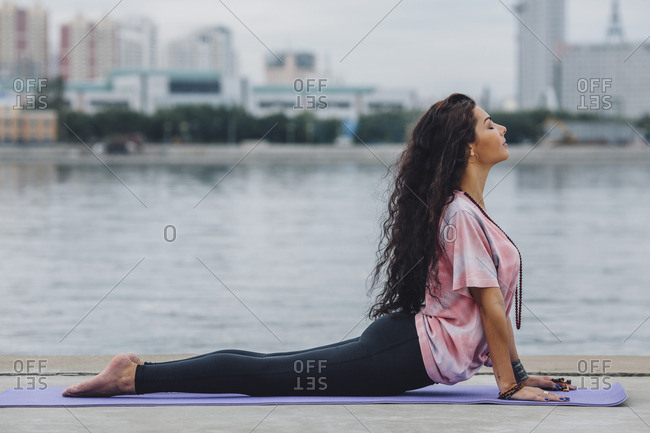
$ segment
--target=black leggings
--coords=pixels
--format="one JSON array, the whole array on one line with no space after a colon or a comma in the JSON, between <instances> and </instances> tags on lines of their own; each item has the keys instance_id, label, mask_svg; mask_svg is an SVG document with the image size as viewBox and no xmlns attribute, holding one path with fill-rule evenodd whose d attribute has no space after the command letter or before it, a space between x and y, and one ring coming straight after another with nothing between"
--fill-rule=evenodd
<instances>
[{"instance_id":1,"label":"black leggings","mask_svg":"<svg viewBox=\"0 0 650 433\"><path fill-rule=\"evenodd\" d=\"M434 383L427 375L423 362L413 315L402 313L393 313L381 317L370 324L359 337L324 346L297 351L265 354L239 350L222 350L181 360L158 363L146 363L136 367L135 386L137 394L160 392L218 393L235 393L256 396L323 395L356 396L397 395L411 389L417 389Z\"/></svg>"}]
</instances>

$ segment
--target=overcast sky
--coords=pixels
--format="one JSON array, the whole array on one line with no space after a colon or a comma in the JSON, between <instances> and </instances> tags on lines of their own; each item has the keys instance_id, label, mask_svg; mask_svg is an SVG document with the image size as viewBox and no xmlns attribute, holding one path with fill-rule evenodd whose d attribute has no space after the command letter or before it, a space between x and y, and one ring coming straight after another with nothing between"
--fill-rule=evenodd
<instances>
[{"instance_id":1,"label":"overcast sky","mask_svg":"<svg viewBox=\"0 0 650 433\"><path fill-rule=\"evenodd\" d=\"M240 72L254 83L263 83L263 58L268 52L247 27L271 50L306 49L317 53L319 69L330 71L324 77L343 79L346 84L373 85L390 88L413 88L426 104L457 90L479 99L483 87L490 86L493 104L515 96L515 80L516 20L500 0L362 0L331 0L326 2L310 0L198 0L123 0L118 4L119 0L40 0L40 4L49 11L52 46L58 53L60 25L80 13L93 20L100 20L118 3L109 16L118 19L133 15L149 16L158 26L160 44L204 26L220 24L232 29L235 48L238 54ZM567 0L567 38L569 42L598 42L604 39L611 8L611 0ZM620 0L621 17L627 39L636 44L650 36L650 0ZM31 0L11 0L17 4L29 6L35 3ZM502 0L511 8L515 0Z\"/></svg>"}]
</instances>

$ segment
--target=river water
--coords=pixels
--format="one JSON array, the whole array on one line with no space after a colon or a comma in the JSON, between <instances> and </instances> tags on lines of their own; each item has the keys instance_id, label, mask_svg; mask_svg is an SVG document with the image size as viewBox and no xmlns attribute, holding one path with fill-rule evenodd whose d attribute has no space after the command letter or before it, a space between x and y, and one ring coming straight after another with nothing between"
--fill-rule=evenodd
<instances>
[{"instance_id":1,"label":"river water","mask_svg":"<svg viewBox=\"0 0 650 433\"><path fill-rule=\"evenodd\" d=\"M7 164L0 166L0 298L0 354L108 354L127 351L142 353L201 353L224 348L239 348L258 351L285 351L326 344L359 335L368 323L363 317L369 304L367 279L373 267L388 181L382 178L386 171L382 164L333 163L329 164L242 164L236 167L174 166L112 166L115 176L101 165ZM650 188L650 167L645 164L596 164L522 165L493 168L488 180L486 202L488 213L513 239L524 256L524 301L522 329L514 332L521 355L560 354L613 354L650 355Z\"/></svg>"}]
</instances>

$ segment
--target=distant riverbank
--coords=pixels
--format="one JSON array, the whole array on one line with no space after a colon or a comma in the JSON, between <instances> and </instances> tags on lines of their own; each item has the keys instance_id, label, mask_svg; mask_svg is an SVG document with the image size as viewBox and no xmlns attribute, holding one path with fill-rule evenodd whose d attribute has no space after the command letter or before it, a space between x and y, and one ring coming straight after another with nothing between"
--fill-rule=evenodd
<instances>
[{"instance_id":1,"label":"distant riverbank","mask_svg":"<svg viewBox=\"0 0 650 433\"><path fill-rule=\"evenodd\" d=\"M373 164L392 164L404 148L404 144L356 145L347 147L331 145L275 145L250 143L237 145L210 145L206 144L176 145L146 145L141 153L124 155L108 154L96 154L106 164L132 165L223 165L261 163L317 164L344 163ZM539 145L534 148L530 145L511 145L509 148L510 156L505 165L514 164L524 158L521 163L536 164L637 162L650 163L650 146L641 145L631 146L576 145L550 147ZM49 147L0 147L0 164L39 164L88 165L99 164L98 158L83 145L62 144Z\"/></svg>"}]
</instances>

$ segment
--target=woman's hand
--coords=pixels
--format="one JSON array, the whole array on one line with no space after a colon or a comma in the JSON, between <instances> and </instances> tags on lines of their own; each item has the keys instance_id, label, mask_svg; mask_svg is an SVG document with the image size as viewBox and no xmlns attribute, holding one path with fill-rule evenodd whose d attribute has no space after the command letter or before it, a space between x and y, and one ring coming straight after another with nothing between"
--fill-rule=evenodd
<instances>
[{"instance_id":1,"label":"woman's hand","mask_svg":"<svg viewBox=\"0 0 650 433\"><path fill-rule=\"evenodd\" d=\"M537 387L548 390L560 391L561 392L564 388L561 384L553 382L551 377L547 376L529 376L527 380L523 382L525 386L533 387ZM569 390L574 390L578 388L573 385L567 384Z\"/></svg>"},{"instance_id":2,"label":"woman's hand","mask_svg":"<svg viewBox=\"0 0 650 433\"><path fill-rule=\"evenodd\" d=\"M553 393L545 391L540 388L531 386L524 386L523 388L514 394L511 398L513 400L543 401L558 401L560 402L569 401L569 397L563 397Z\"/></svg>"}]
</instances>

